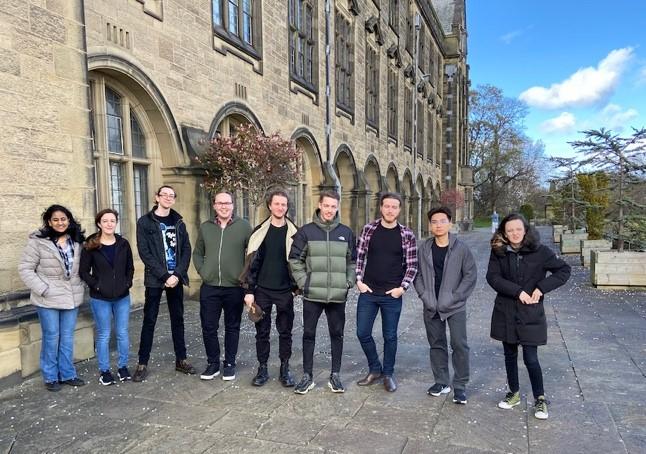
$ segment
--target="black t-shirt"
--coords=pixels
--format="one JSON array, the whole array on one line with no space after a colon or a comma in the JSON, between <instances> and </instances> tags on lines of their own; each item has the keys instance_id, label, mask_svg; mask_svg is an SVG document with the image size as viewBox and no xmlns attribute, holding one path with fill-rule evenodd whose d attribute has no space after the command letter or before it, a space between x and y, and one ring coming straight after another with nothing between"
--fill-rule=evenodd
<instances>
[{"instance_id":1,"label":"black t-shirt","mask_svg":"<svg viewBox=\"0 0 646 454\"><path fill-rule=\"evenodd\" d=\"M176 254L177 243L176 222L175 217L170 215L163 217L153 214L156 220L160 222L160 226L163 238L164 249L167 267L167 271L171 273L175 270L177 261Z\"/></svg>"},{"instance_id":2,"label":"black t-shirt","mask_svg":"<svg viewBox=\"0 0 646 454\"><path fill-rule=\"evenodd\" d=\"M405 271L403 264L403 254L401 232L399 225L393 228L386 228L379 224L371 237L366 256L366 265L363 279L364 283L370 287L375 295L385 295L385 292L394 288L401 286Z\"/></svg>"},{"instance_id":3,"label":"black t-shirt","mask_svg":"<svg viewBox=\"0 0 646 454\"><path fill-rule=\"evenodd\" d=\"M263 261L258 276L258 286L271 290L281 291L290 289L291 286L286 255L286 245L287 225L278 228L271 224L259 251L263 256Z\"/></svg>"},{"instance_id":4,"label":"black t-shirt","mask_svg":"<svg viewBox=\"0 0 646 454\"><path fill-rule=\"evenodd\" d=\"M444 263L445 259L448 249L448 245L444 247L440 247L433 241L432 248L433 264L435 276L435 292L436 298L438 298L442 280L443 276Z\"/></svg>"},{"instance_id":5,"label":"black t-shirt","mask_svg":"<svg viewBox=\"0 0 646 454\"><path fill-rule=\"evenodd\" d=\"M114 262L116 250L116 241L114 244L108 245L102 244L100 248L100 252L104 255L109 264L113 267L114 267Z\"/></svg>"}]
</instances>

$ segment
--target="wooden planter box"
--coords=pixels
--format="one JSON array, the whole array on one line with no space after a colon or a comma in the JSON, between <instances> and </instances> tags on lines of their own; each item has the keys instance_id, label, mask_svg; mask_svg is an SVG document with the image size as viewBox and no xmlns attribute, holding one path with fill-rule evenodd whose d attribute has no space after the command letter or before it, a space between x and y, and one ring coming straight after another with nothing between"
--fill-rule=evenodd
<instances>
[{"instance_id":1,"label":"wooden planter box","mask_svg":"<svg viewBox=\"0 0 646 454\"><path fill-rule=\"evenodd\" d=\"M588 233L563 233L560 237L560 250L562 254L572 254L581 255L581 240L588 240Z\"/></svg>"},{"instance_id":2,"label":"wooden planter box","mask_svg":"<svg viewBox=\"0 0 646 454\"><path fill-rule=\"evenodd\" d=\"M597 287L615 288L638 287L646 287L646 252L628 252L606 251L595 250L591 252L591 269L590 273L592 284Z\"/></svg>"},{"instance_id":3,"label":"wooden planter box","mask_svg":"<svg viewBox=\"0 0 646 454\"><path fill-rule=\"evenodd\" d=\"M612 242L608 240L600 239L598 240L581 240L581 262L583 266L588 267L590 266L591 258L591 251L596 250L612 250Z\"/></svg>"}]
</instances>

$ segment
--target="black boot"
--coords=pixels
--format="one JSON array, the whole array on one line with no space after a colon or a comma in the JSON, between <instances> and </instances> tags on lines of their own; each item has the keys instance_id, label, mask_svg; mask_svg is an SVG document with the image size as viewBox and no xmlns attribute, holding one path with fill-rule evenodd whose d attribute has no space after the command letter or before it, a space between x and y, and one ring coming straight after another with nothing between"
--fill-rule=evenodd
<instances>
[{"instance_id":1,"label":"black boot","mask_svg":"<svg viewBox=\"0 0 646 454\"><path fill-rule=\"evenodd\" d=\"M261 363L259 366L258 371L256 375L253 379L252 384L255 386L262 386L269 380L269 376L268 372L267 365L266 363Z\"/></svg>"},{"instance_id":2,"label":"black boot","mask_svg":"<svg viewBox=\"0 0 646 454\"><path fill-rule=\"evenodd\" d=\"M289 364L288 360L286 360L281 362L280 371L280 381L284 387L294 387L295 383L294 379L289 370Z\"/></svg>"}]
</instances>

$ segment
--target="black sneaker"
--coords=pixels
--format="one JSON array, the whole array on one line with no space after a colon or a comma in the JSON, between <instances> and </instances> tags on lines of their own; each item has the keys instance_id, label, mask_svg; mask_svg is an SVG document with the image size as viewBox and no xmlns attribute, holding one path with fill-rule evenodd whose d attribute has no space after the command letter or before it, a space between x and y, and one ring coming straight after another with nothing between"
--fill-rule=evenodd
<instances>
[{"instance_id":1,"label":"black sneaker","mask_svg":"<svg viewBox=\"0 0 646 454\"><path fill-rule=\"evenodd\" d=\"M315 383L313 381L312 375L305 372L299 383L295 386L294 392L298 394L305 394L315 387Z\"/></svg>"},{"instance_id":2,"label":"black sneaker","mask_svg":"<svg viewBox=\"0 0 646 454\"><path fill-rule=\"evenodd\" d=\"M253 386L262 386L267 383L269 379L268 368L267 370L267 365L268 364L264 363L259 365L258 371L255 377L253 378L252 383Z\"/></svg>"},{"instance_id":3,"label":"black sneaker","mask_svg":"<svg viewBox=\"0 0 646 454\"><path fill-rule=\"evenodd\" d=\"M328 383L328 387L335 393L344 393L345 389L342 383L340 378L339 373L331 373Z\"/></svg>"},{"instance_id":4,"label":"black sneaker","mask_svg":"<svg viewBox=\"0 0 646 454\"><path fill-rule=\"evenodd\" d=\"M467 403L467 397L465 391L466 390L458 389L454 389L454 393L453 400L454 403L459 404L466 405Z\"/></svg>"},{"instance_id":5,"label":"black sneaker","mask_svg":"<svg viewBox=\"0 0 646 454\"><path fill-rule=\"evenodd\" d=\"M110 370L100 371L99 383L104 386L108 386L114 384L115 382L114 378Z\"/></svg>"},{"instance_id":6,"label":"black sneaker","mask_svg":"<svg viewBox=\"0 0 646 454\"><path fill-rule=\"evenodd\" d=\"M177 361L176 360L176 364L175 368L177 372L178 371L188 375L192 375L196 374L196 371L194 367L185 359Z\"/></svg>"},{"instance_id":7,"label":"black sneaker","mask_svg":"<svg viewBox=\"0 0 646 454\"><path fill-rule=\"evenodd\" d=\"M132 377L127 367L128 366L125 366L118 369L118 377L121 382L128 381L132 380Z\"/></svg>"},{"instance_id":8,"label":"black sneaker","mask_svg":"<svg viewBox=\"0 0 646 454\"><path fill-rule=\"evenodd\" d=\"M133 377L133 382L140 382L144 381L147 377L148 372L147 371L147 365L142 364L138 364L134 374Z\"/></svg>"},{"instance_id":9,"label":"black sneaker","mask_svg":"<svg viewBox=\"0 0 646 454\"><path fill-rule=\"evenodd\" d=\"M220 367L219 363L209 363L206 368L204 372L200 375L200 379L205 380L211 380L220 374Z\"/></svg>"},{"instance_id":10,"label":"black sneaker","mask_svg":"<svg viewBox=\"0 0 646 454\"><path fill-rule=\"evenodd\" d=\"M231 381L235 379L236 378L236 374L235 365L229 364L225 364L223 370L223 374L222 379L225 381Z\"/></svg>"},{"instance_id":11,"label":"black sneaker","mask_svg":"<svg viewBox=\"0 0 646 454\"><path fill-rule=\"evenodd\" d=\"M428 394L432 396L438 397L443 394L447 394L451 391L451 387L447 385L438 383L435 383L434 385L430 387L427 391L427 395Z\"/></svg>"},{"instance_id":12,"label":"black sneaker","mask_svg":"<svg viewBox=\"0 0 646 454\"><path fill-rule=\"evenodd\" d=\"M84 386L85 384L84 380L78 377L77 377L70 379L61 381L61 384L65 384L73 387L77 387Z\"/></svg>"},{"instance_id":13,"label":"black sneaker","mask_svg":"<svg viewBox=\"0 0 646 454\"><path fill-rule=\"evenodd\" d=\"M51 392L57 392L61 390L61 386L59 382L57 381L54 381L50 382L45 382L44 385L47 390Z\"/></svg>"}]
</instances>

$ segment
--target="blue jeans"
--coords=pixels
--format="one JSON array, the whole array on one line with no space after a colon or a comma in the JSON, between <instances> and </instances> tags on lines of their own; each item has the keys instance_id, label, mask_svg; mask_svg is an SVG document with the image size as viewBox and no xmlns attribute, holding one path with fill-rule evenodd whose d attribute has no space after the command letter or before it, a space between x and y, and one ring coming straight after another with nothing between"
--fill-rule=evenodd
<instances>
[{"instance_id":1,"label":"blue jeans","mask_svg":"<svg viewBox=\"0 0 646 454\"><path fill-rule=\"evenodd\" d=\"M128 328L130 308L130 296L128 295L118 300L112 301L90 298L90 303L94 316L96 327L96 352L100 371L105 371L110 369L110 362L109 345L111 333L111 325L113 316L117 343L118 357L118 368L127 366L129 350L129 341Z\"/></svg>"},{"instance_id":2,"label":"blue jeans","mask_svg":"<svg viewBox=\"0 0 646 454\"><path fill-rule=\"evenodd\" d=\"M394 298L388 295L377 296L367 292L360 294L357 306L357 336L368 361L370 373L382 373L389 376L393 375L397 348L397 332L402 306L402 297ZM381 310L382 330L384 340L383 369L376 349L376 345L372 334L374 322L378 312Z\"/></svg>"},{"instance_id":3,"label":"blue jeans","mask_svg":"<svg viewBox=\"0 0 646 454\"><path fill-rule=\"evenodd\" d=\"M77 373L73 363L74 331L78 312L78 308L66 310L36 307L41 326L42 334L40 365L44 381L49 382L69 380L77 377Z\"/></svg>"}]
</instances>

